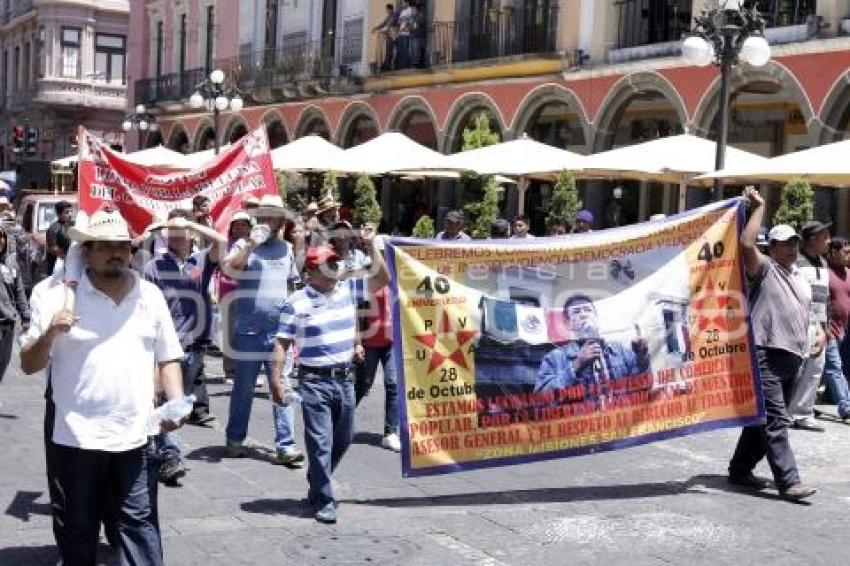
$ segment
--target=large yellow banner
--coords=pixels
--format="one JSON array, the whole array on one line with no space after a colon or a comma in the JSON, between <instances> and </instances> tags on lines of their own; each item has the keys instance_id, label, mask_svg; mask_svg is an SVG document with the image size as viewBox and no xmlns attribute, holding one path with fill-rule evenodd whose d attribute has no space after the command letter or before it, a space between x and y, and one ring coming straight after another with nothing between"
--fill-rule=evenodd
<instances>
[{"instance_id":1,"label":"large yellow banner","mask_svg":"<svg viewBox=\"0 0 850 566\"><path fill-rule=\"evenodd\" d=\"M569 237L500 241L453 242L395 239L387 255L393 275L394 353L400 376L403 474L411 476L503 465L610 450L706 430L762 422L764 415L749 326L738 242L744 211L744 203L737 198L659 221Z\"/></svg>"}]
</instances>

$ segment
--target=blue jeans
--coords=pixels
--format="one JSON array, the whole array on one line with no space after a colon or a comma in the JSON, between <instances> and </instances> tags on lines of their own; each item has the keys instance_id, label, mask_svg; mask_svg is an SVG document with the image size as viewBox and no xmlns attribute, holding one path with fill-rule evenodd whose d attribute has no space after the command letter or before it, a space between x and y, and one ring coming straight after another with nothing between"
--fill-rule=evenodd
<instances>
[{"instance_id":1,"label":"blue jeans","mask_svg":"<svg viewBox=\"0 0 850 566\"><path fill-rule=\"evenodd\" d=\"M155 501L156 495L151 493L151 480L148 454L145 447L117 453L94 450L87 450L51 443L54 480L57 486L53 503L53 528L64 564L96 564L101 517L115 519L122 556L122 563L129 564L162 565L163 561L161 539L157 522Z\"/></svg>"},{"instance_id":2,"label":"blue jeans","mask_svg":"<svg viewBox=\"0 0 850 566\"><path fill-rule=\"evenodd\" d=\"M843 371L843 366L838 341L831 339L827 341L826 350L826 361L823 373L823 380L831 398L837 405L837 411L840 418L844 418L850 415L850 387Z\"/></svg>"},{"instance_id":3,"label":"blue jeans","mask_svg":"<svg viewBox=\"0 0 850 566\"><path fill-rule=\"evenodd\" d=\"M396 369L392 345L379 348L365 347L365 363L357 367L357 378L355 384L356 403L358 406L360 402L369 392L374 382L379 364L382 366L385 395L384 435L398 434L399 425L398 402L398 386Z\"/></svg>"},{"instance_id":4,"label":"blue jeans","mask_svg":"<svg viewBox=\"0 0 850 566\"><path fill-rule=\"evenodd\" d=\"M332 485L332 474L353 440L355 399L353 383L351 379L335 379L307 373L302 375L298 390L302 398L302 407L305 432L305 445L308 461L307 479L309 484L308 499L314 506L321 507L335 500Z\"/></svg>"},{"instance_id":5,"label":"blue jeans","mask_svg":"<svg viewBox=\"0 0 850 566\"><path fill-rule=\"evenodd\" d=\"M256 380L262 367L265 367L267 378L272 379L272 369L270 360L275 340L274 336L239 334L233 336L233 348L235 352L235 377L230 399L229 414L226 435L227 440L233 442L243 442L247 435ZM278 451L294 446L294 410L292 404L286 407L272 406L275 431L275 446ZM292 352L290 348L284 368L284 375L291 371L292 361ZM274 378L280 379L281 375Z\"/></svg>"}]
</instances>

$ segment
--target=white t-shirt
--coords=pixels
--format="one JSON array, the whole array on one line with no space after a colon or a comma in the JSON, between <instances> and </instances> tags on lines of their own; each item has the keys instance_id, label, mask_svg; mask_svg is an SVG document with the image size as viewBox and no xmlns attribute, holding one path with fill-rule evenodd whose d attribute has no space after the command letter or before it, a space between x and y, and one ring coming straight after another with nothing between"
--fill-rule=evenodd
<instances>
[{"instance_id":1,"label":"white t-shirt","mask_svg":"<svg viewBox=\"0 0 850 566\"><path fill-rule=\"evenodd\" d=\"M56 414L52 440L58 444L92 450L123 452L142 446L147 442L147 426L154 400L154 372L157 363L181 359L183 352L168 309L161 291L132 272L135 284L121 303L116 305L110 297L93 287L87 276L82 277L77 290L75 312L79 319L69 332L56 337L51 350L51 377ZM49 289L42 295L38 310L24 339L25 344L34 342L46 331L54 315L64 305L65 289L62 284Z\"/></svg>"}]
</instances>

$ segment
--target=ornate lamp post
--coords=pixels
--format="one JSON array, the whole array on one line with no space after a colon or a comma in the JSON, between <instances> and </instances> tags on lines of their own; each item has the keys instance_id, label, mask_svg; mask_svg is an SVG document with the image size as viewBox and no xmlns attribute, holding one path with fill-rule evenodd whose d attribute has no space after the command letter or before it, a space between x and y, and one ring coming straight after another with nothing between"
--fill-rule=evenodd
<instances>
[{"instance_id":1,"label":"ornate lamp post","mask_svg":"<svg viewBox=\"0 0 850 566\"><path fill-rule=\"evenodd\" d=\"M122 124L122 128L125 132L129 132L134 129L138 132L137 150L141 150L143 146L143 133L149 130L156 130L158 127L155 116L146 111L145 105L136 105L134 112L126 116Z\"/></svg>"},{"instance_id":2,"label":"ornate lamp post","mask_svg":"<svg viewBox=\"0 0 850 566\"><path fill-rule=\"evenodd\" d=\"M769 61L771 56L770 46L764 36L765 23L753 0L718 0L717 5L705 9L695 19L695 27L683 43L683 56L690 64L703 67L713 63L720 68L721 80L719 115L715 169L720 171L724 166L728 134L730 91L730 74L733 66L744 62L756 67L761 67ZM717 178L714 188L713 200L720 200L722 196L723 182Z\"/></svg>"},{"instance_id":3,"label":"ornate lamp post","mask_svg":"<svg viewBox=\"0 0 850 566\"><path fill-rule=\"evenodd\" d=\"M218 155L220 149L219 138L219 123L220 113L228 108L234 112L238 112L243 108L244 104L237 88L233 85L224 85L225 73L219 69L215 69L203 82L196 86L194 94L189 98L190 106L197 109L201 108L206 104L207 109L213 112L214 147L215 155Z\"/></svg>"}]
</instances>

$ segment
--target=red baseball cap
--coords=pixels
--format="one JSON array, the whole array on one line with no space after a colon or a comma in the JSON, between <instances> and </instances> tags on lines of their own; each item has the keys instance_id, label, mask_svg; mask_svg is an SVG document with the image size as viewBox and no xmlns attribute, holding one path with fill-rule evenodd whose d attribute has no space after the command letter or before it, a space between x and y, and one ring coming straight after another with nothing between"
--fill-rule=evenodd
<instances>
[{"instance_id":1,"label":"red baseball cap","mask_svg":"<svg viewBox=\"0 0 850 566\"><path fill-rule=\"evenodd\" d=\"M328 245L322 245L320 246L311 247L306 251L304 266L305 269L315 269L330 262L338 261L342 258Z\"/></svg>"}]
</instances>

